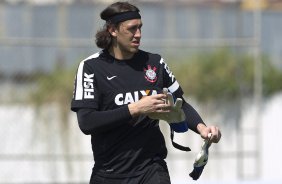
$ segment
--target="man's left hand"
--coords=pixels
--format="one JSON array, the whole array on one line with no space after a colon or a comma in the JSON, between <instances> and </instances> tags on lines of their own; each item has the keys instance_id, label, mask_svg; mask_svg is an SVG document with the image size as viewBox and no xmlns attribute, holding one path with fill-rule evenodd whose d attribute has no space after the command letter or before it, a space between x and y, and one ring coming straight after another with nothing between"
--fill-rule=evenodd
<instances>
[{"instance_id":1,"label":"man's left hand","mask_svg":"<svg viewBox=\"0 0 282 184\"><path fill-rule=\"evenodd\" d=\"M220 129L216 126L213 125L209 126L205 126L204 124L200 123L199 125L198 123L197 129L199 133L203 139L209 139L208 134L211 133L212 135L210 139L210 142L213 143L218 143L220 141L221 137L221 133Z\"/></svg>"}]
</instances>

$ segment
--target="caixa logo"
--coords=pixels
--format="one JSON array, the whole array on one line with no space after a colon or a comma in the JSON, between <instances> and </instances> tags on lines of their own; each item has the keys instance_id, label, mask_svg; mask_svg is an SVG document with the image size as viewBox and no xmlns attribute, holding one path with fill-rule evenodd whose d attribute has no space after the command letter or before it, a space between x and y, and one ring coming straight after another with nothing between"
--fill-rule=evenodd
<instances>
[{"instance_id":1,"label":"caixa logo","mask_svg":"<svg viewBox=\"0 0 282 184\"><path fill-rule=\"evenodd\" d=\"M84 80L83 84L84 90L84 98L87 99L94 99L94 86L93 81L94 81L93 77L94 79L94 74L89 74L89 75L86 73L84 73Z\"/></svg>"},{"instance_id":2,"label":"caixa logo","mask_svg":"<svg viewBox=\"0 0 282 184\"><path fill-rule=\"evenodd\" d=\"M157 93L157 91L155 90L142 90L138 91L122 93L117 94L115 98L115 104L121 106L119 105L123 105L136 102L140 100L143 96L156 95Z\"/></svg>"}]
</instances>

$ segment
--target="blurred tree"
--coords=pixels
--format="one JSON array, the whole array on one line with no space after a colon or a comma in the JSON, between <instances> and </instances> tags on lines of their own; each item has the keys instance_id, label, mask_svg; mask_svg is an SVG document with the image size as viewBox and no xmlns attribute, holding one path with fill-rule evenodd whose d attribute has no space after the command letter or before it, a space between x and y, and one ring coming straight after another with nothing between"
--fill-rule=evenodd
<instances>
[{"instance_id":1,"label":"blurred tree","mask_svg":"<svg viewBox=\"0 0 282 184\"><path fill-rule=\"evenodd\" d=\"M34 103L37 107L41 107L43 105L50 103L55 103L61 108L59 108L61 112L61 118L62 122L66 127L68 122L68 117L70 110L70 104L72 97L73 85L75 73L75 69L71 68L64 69L62 66L58 65L53 72L52 72L48 74L43 74L37 78L36 83L36 87L32 94L30 99L32 103Z\"/></svg>"},{"instance_id":2,"label":"blurred tree","mask_svg":"<svg viewBox=\"0 0 282 184\"><path fill-rule=\"evenodd\" d=\"M243 96L247 97L253 95L254 85L254 64L253 57L245 55L236 55L228 50L224 49L219 51L203 54L198 54L184 62L180 61L173 69L174 73L187 95L195 97L198 101L221 100L226 100L235 99ZM264 96L272 95L274 93L282 90L282 83L277 81L282 81L282 71L274 67L266 57L263 57L263 90Z\"/></svg>"},{"instance_id":3,"label":"blurred tree","mask_svg":"<svg viewBox=\"0 0 282 184\"><path fill-rule=\"evenodd\" d=\"M70 142L70 123L69 119L70 111L70 105L72 97L73 85L75 74L76 69L72 68L64 68L61 62L57 62L57 65L52 73L42 74L36 78L35 84L36 84L34 89L30 96L31 103L35 105L37 113L37 117L35 117L40 119L39 123L43 120L44 123L39 125L34 125L38 127L33 130L37 131L41 131L38 129L42 129L45 135L44 140L45 145L48 152L49 150L49 154L56 154L55 147L60 147L59 151L67 154L70 153L71 147L76 143ZM73 165L69 162L65 162L66 166L67 173L71 176L74 170ZM55 125L49 122L57 116L60 118L55 120L58 124ZM55 108L50 112L54 113L53 116L50 116L48 109ZM56 145L51 140L50 135L56 139ZM56 176L57 174L55 169L51 176ZM39 121L35 121L36 124Z\"/></svg>"}]
</instances>

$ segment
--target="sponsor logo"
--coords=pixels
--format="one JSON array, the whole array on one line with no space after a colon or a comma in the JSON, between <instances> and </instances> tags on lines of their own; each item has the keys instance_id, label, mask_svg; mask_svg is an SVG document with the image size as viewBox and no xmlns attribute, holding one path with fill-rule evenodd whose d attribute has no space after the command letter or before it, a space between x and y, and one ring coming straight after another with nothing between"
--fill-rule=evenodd
<instances>
[{"instance_id":1,"label":"sponsor logo","mask_svg":"<svg viewBox=\"0 0 282 184\"><path fill-rule=\"evenodd\" d=\"M124 93L120 93L116 95L115 100L116 105L125 105L127 104L136 102L140 100L143 96L156 95L157 93L157 91L155 90L139 90L141 91L128 92Z\"/></svg>"},{"instance_id":2,"label":"sponsor logo","mask_svg":"<svg viewBox=\"0 0 282 184\"><path fill-rule=\"evenodd\" d=\"M152 83L156 82L157 78L156 72L157 68L155 67L152 68L149 64L147 67L147 68L148 69L144 68L145 74L145 79L150 82Z\"/></svg>"},{"instance_id":3,"label":"sponsor logo","mask_svg":"<svg viewBox=\"0 0 282 184\"><path fill-rule=\"evenodd\" d=\"M174 83L175 77L172 72L169 68L167 64L168 63L165 63L163 59L161 59L160 64L164 64L164 68L168 74L171 79L172 83L173 81Z\"/></svg>"},{"instance_id":4,"label":"sponsor logo","mask_svg":"<svg viewBox=\"0 0 282 184\"><path fill-rule=\"evenodd\" d=\"M107 75L107 80L111 80L115 78L116 77L118 76L116 76L108 77Z\"/></svg>"},{"instance_id":5,"label":"sponsor logo","mask_svg":"<svg viewBox=\"0 0 282 184\"><path fill-rule=\"evenodd\" d=\"M89 75L86 73L84 73L84 81L83 85L84 89L84 98L87 99L94 99L94 83L93 85L94 80L93 77L94 79L94 74L89 74Z\"/></svg>"}]
</instances>

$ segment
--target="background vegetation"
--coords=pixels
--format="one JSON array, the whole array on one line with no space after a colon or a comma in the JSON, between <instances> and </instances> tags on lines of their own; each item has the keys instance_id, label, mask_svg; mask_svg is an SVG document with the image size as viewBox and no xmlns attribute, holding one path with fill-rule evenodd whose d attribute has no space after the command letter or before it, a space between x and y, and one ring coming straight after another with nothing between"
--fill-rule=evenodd
<instances>
[{"instance_id":1,"label":"background vegetation","mask_svg":"<svg viewBox=\"0 0 282 184\"><path fill-rule=\"evenodd\" d=\"M202 54L196 54L185 61L182 59L177 60L169 64L173 72L186 94L193 97L200 102L204 102L212 100L229 100L244 96L249 96L253 95L254 85L254 61L252 56L244 55L237 55L228 50L218 50L213 52ZM43 104L53 102L58 103L61 107L64 118L69 111L71 98L73 91L73 83L77 66L70 69L66 69L62 67L57 67L52 73L42 75L36 79L37 88L32 95L32 102L39 106ZM282 90L282 71L273 66L267 57L263 57L263 95L266 97Z\"/></svg>"},{"instance_id":2,"label":"background vegetation","mask_svg":"<svg viewBox=\"0 0 282 184\"><path fill-rule=\"evenodd\" d=\"M219 100L223 99L228 100L235 99L242 96L247 97L253 95L254 91L254 60L252 56L244 55L237 55L228 50L220 50L204 54L198 54L194 56L187 61L179 61L180 65L174 63L172 69L177 79L188 96L192 96L201 102L212 100ZM282 71L273 66L266 56L262 58L263 78L263 95L266 97L282 90L282 79Z\"/></svg>"},{"instance_id":3,"label":"background vegetation","mask_svg":"<svg viewBox=\"0 0 282 184\"><path fill-rule=\"evenodd\" d=\"M64 68L60 65L58 65L54 70L54 71L48 74L43 74L37 77L36 82L36 89L32 92L30 100L34 104L39 108L36 109L40 109L40 107L46 104L51 103L55 103L59 106L61 118L62 122L68 123L67 119L70 109L70 105L72 97L73 91L74 81L75 77L76 67L70 68Z\"/></svg>"}]
</instances>

